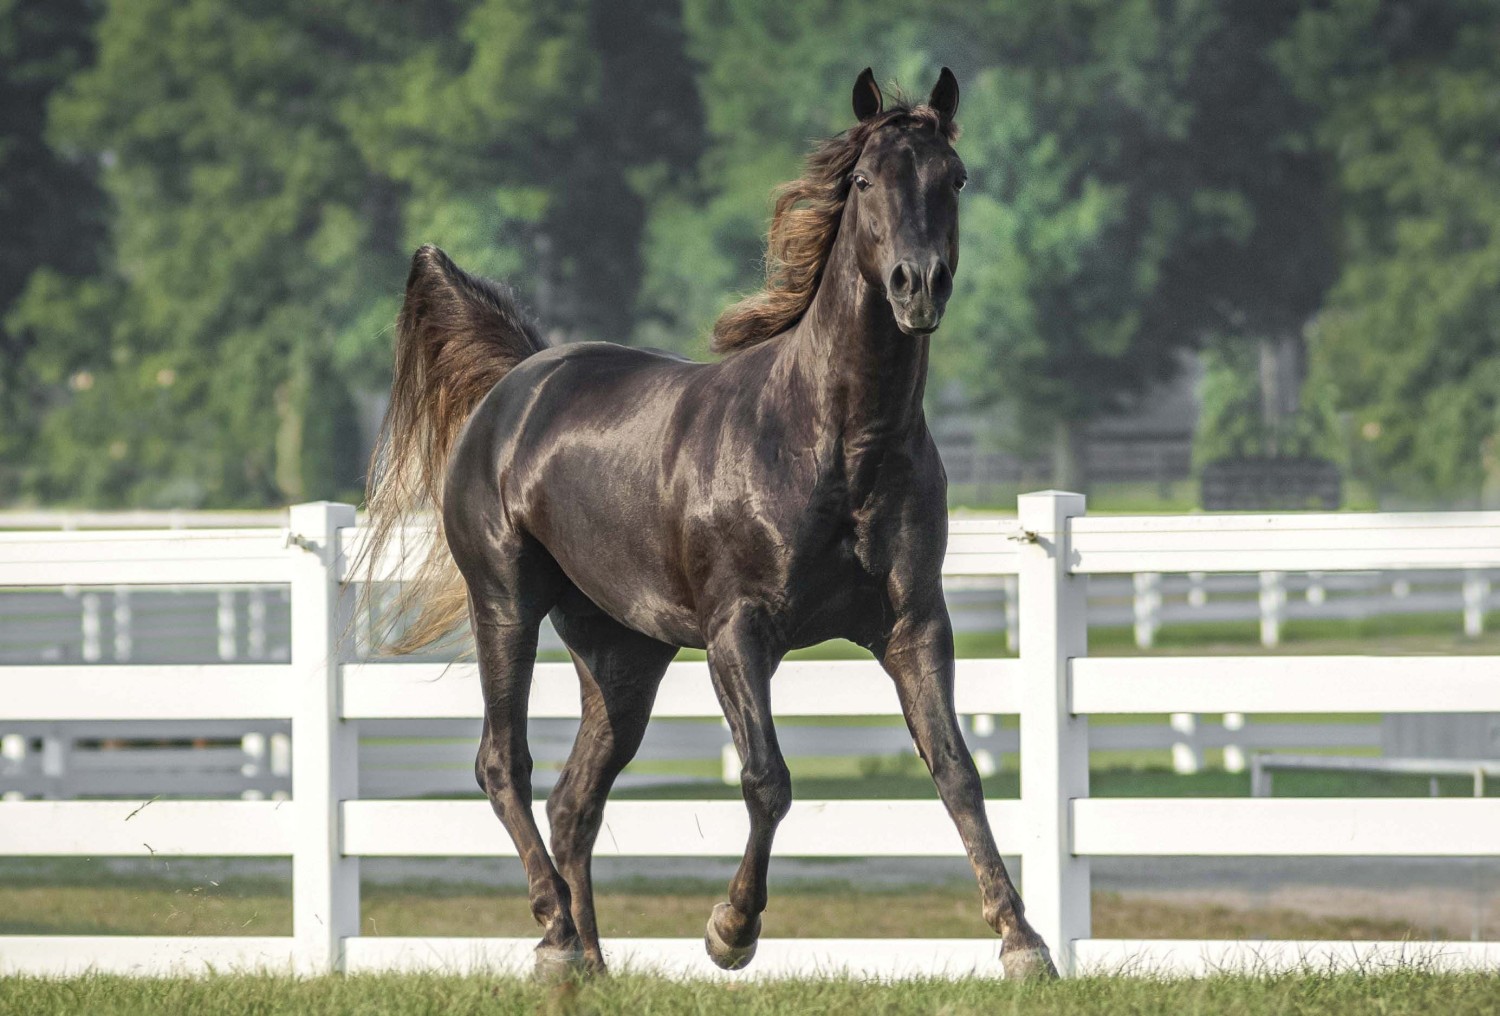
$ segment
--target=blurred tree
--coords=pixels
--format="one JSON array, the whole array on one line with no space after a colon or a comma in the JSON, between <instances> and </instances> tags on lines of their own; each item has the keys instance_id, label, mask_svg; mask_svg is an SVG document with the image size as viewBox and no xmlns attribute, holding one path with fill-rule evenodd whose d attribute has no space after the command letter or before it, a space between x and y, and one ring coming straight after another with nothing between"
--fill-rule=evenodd
<instances>
[{"instance_id":1,"label":"blurred tree","mask_svg":"<svg viewBox=\"0 0 1500 1016\"><path fill-rule=\"evenodd\" d=\"M1205 352L1200 412L1197 422L1193 450L1194 464L1199 467L1222 458L1271 457L1320 457L1348 466L1346 434L1336 409L1333 389L1320 375L1298 386L1298 401L1289 412L1279 412L1269 420L1265 412L1265 391L1261 381L1261 358L1263 346L1241 341L1219 342Z\"/></svg>"},{"instance_id":2,"label":"blurred tree","mask_svg":"<svg viewBox=\"0 0 1500 1016\"><path fill-rule=\"evenodd\" d=\"M1009 408L1022 438L1036 445L1052 439L1059 485L1086 487L1079 437L1089 419L1123 408L1177 371L1182 353L1217 335L1295 340L1333 274L1332 222L1323 209L1327 193L1325 162L1309 141L1314 117L1271 62L1270 46L1287 30L1299 7L1293 0L1205 0L1165 5L1146 0L1006 0L988 5L953 3L948 11L965 46L954 66L966 67L962 150L974 182L965 215L965 267L957 274L956 319L945 328L966 350L951 362L979 400Z\"/></svg>"},{"instance_id":3,"label":"blurred tree","mask_svg":"<svg viewBox=\"0 0 1500 1016\"><path fill-rule=\"evenodd\" d=\"M13 499L35 467L33 451L39 422L46 410L48 389L35 374L29 361L36 334L27 328L8 326L6 318L27 280L42 268L55 277L81 278L96 270L103 234L104 202L95 182L95 163L78 152L51 149L45 139L46 107L50 95L93 58L92 28L98 6L86 0L0 0L0 391L0 501Z\"/></svg>"},{"instance_id":4,"label":"blurred tree","mask_svg":"<svg viewBox=\"0 0 1500 1016\"><path fill-rule=\"evenodd\" d=\"M1322 141L1338 152L1346 265L1312 334L1313 372L1334 385L1340 407L1352 414L1359 455L1378 488L1424 502L1473 503L1481 497L1500 498L1500 210L1500 7L1485 0L1341 0L1304 13L1278 54L1305 97L1323 107Z\"/></svg>"},{"instance_id":5,"label":"blurred tree","mask_svg":"<svg viewBox=\"0 0 1500 1016\"><path fill-rule=\"evenodd\" d=\"M397 191L366 168L337 112L357 95L358 66L401 42L400 9L339 2L238 4L227 0L130 0L108 4L98 28L98 62L72 78L51 105L53 146L100 160L112 208L109 258L100 276L77 282L47 271L34 275L9 320L35 338L34 366L67 400L51 412L41 430L36 494L48 500L78 499L94 503L230 504L278 502L348 492L361 473L347 371L376 354L386 367L380 332L393 314L400 274Z\"/></svg>"},{"instance_id":6,"label":"blurred tree","mask_svg":"<svg viewBox=\"0 0 1500 1016\"><path fill-rule=\"evenodd\" d=\"M648 222L645 241L646 278L637 308L636 334L638 342L705 355L712 321L737 296L758 288L764 277L763 251L774 187L798 175L809 142L853 125L849 94L860 68L872 64L885 82L895 78L917 88L930 86L938 70L929 56L934 28L931 17L906 5L845 0L685 0L684 15L690 55L701 69L697 79L710 141L699 165L698 186L668 193Z\"/></svg>"},{"instance_id":7,"label":"blurred tree","mask_svg":"<svg viewBox=\"0 0 1500 1016\"><path fill-rule=\"evenodd\" d=\"M706 143L692 64L685 53L680 0L577 0L541 5L524 0L482 0L473 4L442 4L404 39L402 59L366 69L360 104L348 106L348 116L367 161L409 189L404 223L408 242L435 241L472 269L513 280L529 292L544 326L570 338L629 340L642 273L641 240L654 203L688 184Z\"/></svg>"}]
</instances>

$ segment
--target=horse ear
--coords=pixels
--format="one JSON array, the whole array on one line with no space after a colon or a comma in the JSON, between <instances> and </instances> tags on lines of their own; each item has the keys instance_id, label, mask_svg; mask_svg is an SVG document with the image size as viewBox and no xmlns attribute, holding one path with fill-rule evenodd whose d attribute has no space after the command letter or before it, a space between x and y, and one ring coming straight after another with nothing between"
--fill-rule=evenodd
<instances>
[{"instance_id":1,"label":"horse ear","mask_svg":"<svg viewBox=\"0 0 1500 1016\"><path fill-rule=\"evenodd\" d=\"M871 68L867 67L861 72L854 86L852 98L854 112L858 120L865 121L881 113L883 109L883 96L874 76Z\"/></svg>"},{"instance_id":2,"label":"horse ear","mask_svg":"<svg viewBox=\"0 0 1500 1016\"><path fill-rule=\"evenodd\" d=\"M951 121L956 114L959 104L959 88L956 78L948 67L943 67L938 80L934 87L927 103L938 113L941 120L945 124Z\"/></svg>"}]
</instances>

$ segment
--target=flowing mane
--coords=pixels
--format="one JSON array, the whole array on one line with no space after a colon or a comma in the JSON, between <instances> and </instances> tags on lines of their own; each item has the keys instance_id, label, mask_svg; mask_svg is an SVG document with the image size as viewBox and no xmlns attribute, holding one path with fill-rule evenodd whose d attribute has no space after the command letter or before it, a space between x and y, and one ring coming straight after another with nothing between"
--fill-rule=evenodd
<instances>
[{"instance_id":1,"label":"flowing mane","mask_svg":"<svg viewBox=\"0 0 1500 1016\"><path fill-rule=\"evenodd\" d=\"M802 176L778 188L766 249L766 282L762 291L741 300L724 311L713 327L712 350L726 354L762 343L796 324L810 306L835 239L850 186L850 174L871 135L886 126L923 127L944 132L950 142L957 139L959 129L951 120L945 126L937 111L926 105L911 105L898 101L893 107L817 144L807 156Z\"/></svg>"}]
</instances>

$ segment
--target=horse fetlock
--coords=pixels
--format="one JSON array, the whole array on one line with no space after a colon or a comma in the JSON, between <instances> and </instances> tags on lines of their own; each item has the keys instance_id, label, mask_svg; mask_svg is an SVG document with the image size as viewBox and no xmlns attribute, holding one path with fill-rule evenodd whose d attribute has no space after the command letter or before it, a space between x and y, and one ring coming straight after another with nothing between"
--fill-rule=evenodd
<instances>
[{"instance_id":1,"label":"horse fetlock","mask_svg":"<svg viewBox=\"0 0 1500 1016\"><path fill-rule=\"evenodd\" d=\"M560 945L578 937L571 914L571 893L567 886L559 880L557 884L545 884L532 887L529 900L531 911L536 922L544 928L544 943Z\"/></svg>"},{"instance_id":2,"label":"horse fetlock","mask_svg":"<svg viewBox=\"0 0 1500 1016\"><path fill-rule=\"evenodd\" d=\"M706 951L715 964L726 970L738 970L748 965L754 957L761 928L761 921L758 914L748 916L736 910L731 904L721 902L715 906L707 923L705 938Z\"/></svg>"},{"instance_id":3,"label":"horse fetlock","mask_svg":"<svg viewBox=\"0 0 1500 1016\"><path fill-rule=\"evenodd\" d=\"M1058 973L1048 948L1038 937L1023 944L1012 944L1010 940L1003 941L1000 959L1006 980L1048 980L1058 978Z\"/></svg>"},{"instance_id":4,"label":"horse fetlock","mask_svg":"<svg viewBox=\"0 0 1500 1016\"><path fill-rule=\"evenodd\" d=\"M1008 942L1021 937L1029 940L1025 946L1042 945L1042 941L1025 922L1024 911L1019 904L1019 900L1013 901L1003 896L985 899L982 908L982 915L987 925Z\"/></svg>"}]
</instances>

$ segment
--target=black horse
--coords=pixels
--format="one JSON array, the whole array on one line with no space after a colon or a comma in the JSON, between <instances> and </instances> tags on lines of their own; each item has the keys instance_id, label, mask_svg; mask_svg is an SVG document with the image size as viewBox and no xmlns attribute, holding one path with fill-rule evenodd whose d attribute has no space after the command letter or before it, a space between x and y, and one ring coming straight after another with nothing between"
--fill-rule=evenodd
<instances>
[{"instance_id":1,"label":"black horse","mask_svg":"<svg viewBox=\"0 0 1500 1016\"><path fill-rule=\"evenodd\" d=\"M716 363L700 364L605 342L549 347L506 290L464 273L433 246L415 254L399 324L393 396L371 473L372 562L416 509L438 507L442 529L417 581L402 594L422 615L393 649L410 652L471 619L486 711L476 775L526 865L531 910L544 931L537 964L602 968L591 886L591 856L612 782L638 749L660 680L679 646L706 648L711 678L738 750L751 831L742 863L706 928L707 953L723 968L748 964L760 934L774 830L791 805L791 786L770 709L770 679L786 651L841 636L869 648L892 677L913 738L965 845L982 890L984 918L1000 935L1006 976L1056 975L1047 948L1028 923L988 827L980 783L954 716L954 641L939 579L946 546L946 478L922 411L931 333L939 326L958 263L958 198L966 173L953 148L959 87L946 67L926 103L888 108L868 68L853 88L857 125L813 149L803 177L782 189L769 234L767 288L726 312L715 327ZM570 651L582 682L582 721L572 753L550 798L551 857L533 819L526 711L540 622L549 615Z\"/></svg>"}]
</instances>

